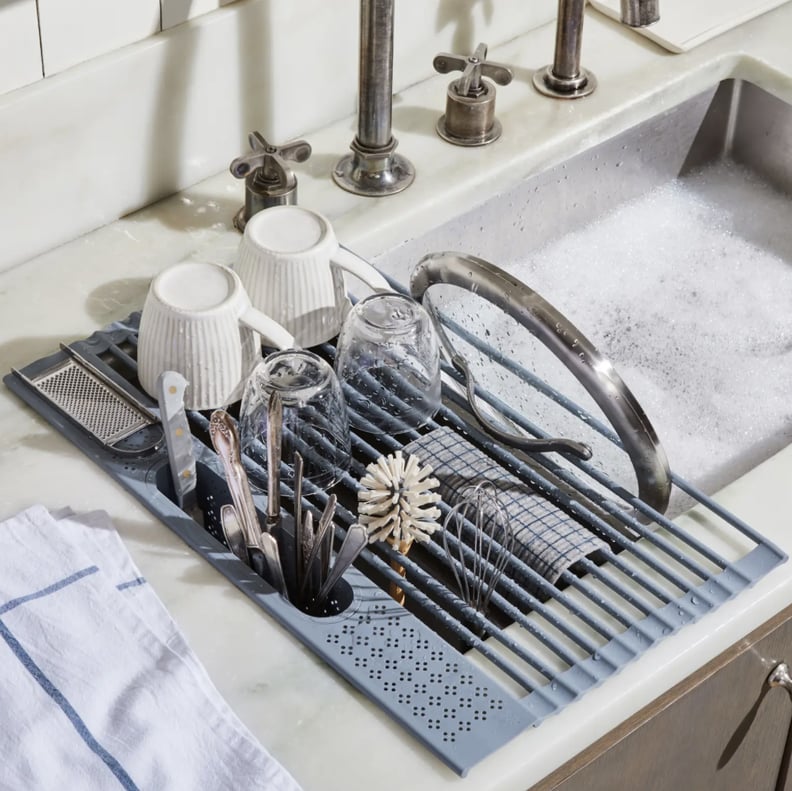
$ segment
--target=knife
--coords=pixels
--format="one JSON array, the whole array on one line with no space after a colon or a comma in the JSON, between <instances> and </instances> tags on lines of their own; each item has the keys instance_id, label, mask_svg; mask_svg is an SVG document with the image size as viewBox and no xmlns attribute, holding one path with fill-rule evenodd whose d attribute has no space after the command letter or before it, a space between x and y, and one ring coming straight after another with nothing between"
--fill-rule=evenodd
<instances>
[{"instance_id":1,"label":"knife","mask_svg":"<svg viewBox=\"0 0 792 791\"><path fill-rule=\"evenodd\" d=\"M270 532L280 524L280 468L282 449L282 430L283 408L281 394L274 390L270 395L268 404L267 425L267 468L268 494L266 524L266 531Z\"/></svg>"},{"instance_id":2,"label":"knife","mask_svg":"<svg viewBox=\"0 0 792 791\"><path fill-rule=\"evenodd\" d=\"M303 530L304 526L302 508L303 459L299 452L295 451L293 465L293 502L294 524L294 550L295 586L297 591L301 590L304 576L305 560L303 553L305 542L303 538Z\"/></svg>"},{"instance_id":3,"label":"knife","mask_svg":"<svg viewBox=\"0 0 792 791\"><path fill-rule=\"evenodd\" d=\"M162 373L158 379L158 399L161 416L161 421L165 435L170 469L178 505L186 513L191 514L197 506L196 477L196 466L191 432L184 407L184 395L188 382L179 372L169 370Z\"/></svg>"}]
</instances>

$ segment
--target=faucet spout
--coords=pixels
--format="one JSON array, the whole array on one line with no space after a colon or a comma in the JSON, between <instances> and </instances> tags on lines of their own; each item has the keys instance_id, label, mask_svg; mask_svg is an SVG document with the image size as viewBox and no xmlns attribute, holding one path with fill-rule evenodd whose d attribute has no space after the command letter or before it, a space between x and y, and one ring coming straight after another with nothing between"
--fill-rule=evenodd
<instances>
[{"instance_id":1,"label":"faucet spout","mask_svg":"<svg viewBox=\"0 0 792 791\"><path fill-rule=\"evenodd\" d=\"M581 58L582 32L586 0L559 0L558 7L554 62L550 65L537 71L533 78L534 87L543 94L556 98L574 99L589 95L596 88L597 82L593 74L582 67L580 62ZM621 15L623 23L633 27L644 27L659 20L659 0L621 0Z\"/></svg>"},{"instance_id":2,"label":"faucet spout","mask_svg":"<svg viewBox=\"0 0 792 791\"><path fill-rule=\"evenodd\" d=\"M627 25L633 27L644 27L652 24L658 21L660 17L659 10L659 0L621 0L621 14L622 22Z\"/></svg>"},{"instance_id":3,"label":"faucet spout","mask_svg":"<svg viewBox=\"0 0 792 791\"><path fill-rule=\"evenodd\" d=\"M352 153L341 158L333 171L333 178L337 185L348 191L365 196L381 196L400 192L411 184L415 175L414 168L406 158L394 152L398 144L392 133L392 92L393 64L394 0L360 0L360 33L358 131L350 146Z\"/></svg>"},{"instance_id":4,"label":"faucet spout","mask_svg":"<svg viewBox=\"0 0 792 791\"><path fill-rule=\"evenodd\" d=\"M554 60L552 64L536 72L533 78L534 87L543 94L556 98L579 98L589 95L596 87L597 81L593 74L581 67L582 32L586 0L559 0L558 8Z\"/></svg>"}]
</instances>

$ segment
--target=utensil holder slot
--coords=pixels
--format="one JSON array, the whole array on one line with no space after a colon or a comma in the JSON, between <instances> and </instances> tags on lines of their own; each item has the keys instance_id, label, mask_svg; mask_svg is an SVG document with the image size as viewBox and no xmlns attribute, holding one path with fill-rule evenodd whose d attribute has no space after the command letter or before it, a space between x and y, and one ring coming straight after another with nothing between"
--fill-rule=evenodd
<instances>
[{"instance_id":1,"label":"utensil holder slot","mask_svg":"<svg viewBox=\"0 0 792 791\"><path fill-rule=\"evenodd\" d=\"M189 516L204 529L231 554L221 525L221 510L223 505L232 504L232 499L224 477L209 464L199 461L196 465L196 508ZM273 530L283 561L283 570L289 594L286 600L293 604L296 584L294 563L287 561L294 557L294 523L291 515L283 512L280 527ZM319 610L308 607L295 608L311 617L324 618L341 614L351 606L354 600L354 592L349 583L343 578L336 583L323 606ZM157 490L176 506L176 497L168 464L161 464L153 474ZM260 524L265 524L266 512L257 507ZM273 581L267 577L266 571L261 577L271 586ZM203 449L201 453L209 453L208 449ZM243 561L236 559L243 566Z\"/></svg>"}]
</instances>

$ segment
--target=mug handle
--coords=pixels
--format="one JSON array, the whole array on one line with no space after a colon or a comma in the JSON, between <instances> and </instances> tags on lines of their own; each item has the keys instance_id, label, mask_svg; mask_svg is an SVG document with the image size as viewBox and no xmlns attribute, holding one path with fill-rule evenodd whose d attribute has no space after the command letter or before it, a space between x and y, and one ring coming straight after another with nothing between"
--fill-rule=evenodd
<instances>
[{"instance_id":1,"label":"mug handle","mask_svg":"<svg viewBox=\"0 0 792 791\"><path fill-rule=\"evenodd\" d=\"M345 247L339 245L330 262L357 278L367 285L375 292L389 292L393 290L386 280L368 261Z\"/></svg>"},{"instance_id":2,"label":"mug handle","mask_svg":"<svg viewBox=\"0 0 792 791\"><path fill-rule=\"evenodd\" d=\"M261 335L263 342L280 350L296 348L294 336L279 324L262 312L253 307L249 307L240 317L239 321L243 324Z\"/></svg>"}]
</instances>

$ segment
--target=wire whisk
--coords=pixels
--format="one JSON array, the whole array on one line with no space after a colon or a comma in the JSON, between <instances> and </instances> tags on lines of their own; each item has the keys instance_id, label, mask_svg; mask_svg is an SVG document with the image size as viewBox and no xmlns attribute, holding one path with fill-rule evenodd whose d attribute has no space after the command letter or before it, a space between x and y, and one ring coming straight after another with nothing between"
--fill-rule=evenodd
<instances>
[{"instance_id":1,"label":"wire whisk","mask_svg":"<svg viewBox=\"0 0 792 791\"><path fill-rule=\"evenodd\" d=\"M514 536L507 514L494 484L487 480L466 489L446 517L442 534L443 547L456 583L460 598L479 613L486 616L491 598L512 555Z\"/></svg>"}]
</instances>

